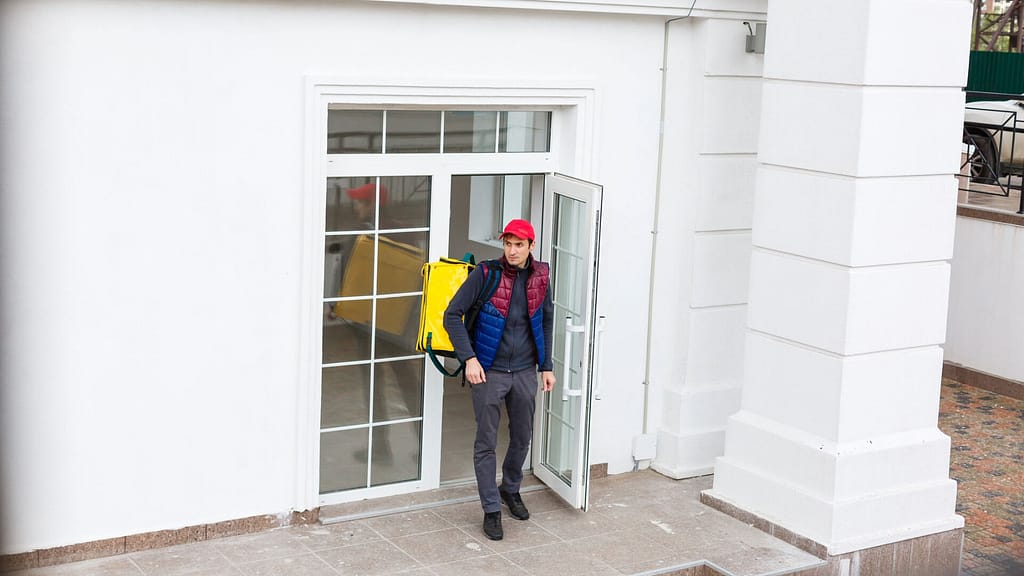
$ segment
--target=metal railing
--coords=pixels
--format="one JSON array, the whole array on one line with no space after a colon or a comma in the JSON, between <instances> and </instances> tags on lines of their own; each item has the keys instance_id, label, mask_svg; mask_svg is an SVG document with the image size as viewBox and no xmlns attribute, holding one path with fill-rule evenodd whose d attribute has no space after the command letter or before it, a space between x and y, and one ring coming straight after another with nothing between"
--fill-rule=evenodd
<instances>
[{"instance_id":1,"label":"metal railing","mask_svg":"<svg viewBox=\"0 0 1024 576\"><path fill-rule=\"evenodd\" d=\"M1024 95L984 92L967 92L968 103L965 108L963 135L963 150L958 188L962 191L1006 197L1019 196L1018 213L1024 214L1024 194L1020 194L1024 186Z\"/></svg>"}]
</instances>

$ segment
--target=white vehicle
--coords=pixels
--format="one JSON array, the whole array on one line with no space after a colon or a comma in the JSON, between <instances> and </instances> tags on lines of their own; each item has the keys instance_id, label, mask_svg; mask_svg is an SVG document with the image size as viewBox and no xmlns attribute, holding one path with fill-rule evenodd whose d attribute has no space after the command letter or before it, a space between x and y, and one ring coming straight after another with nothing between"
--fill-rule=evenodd
<instances>
[{"instance_id":1,"label":"white vehicle","mask_svg":"<svg viewBox=\"0 0 1024 576\"><path fill-rule=\"evenodd\" d=\"M1000 101L980 101L968 103L965 108L963 140L972 151L969 159L971 166L971 176L973 180L984 183L993 183L1008 175L1018 175L1024 172L1024 100L1013 99Z\"/></svg>"}]
</instances>

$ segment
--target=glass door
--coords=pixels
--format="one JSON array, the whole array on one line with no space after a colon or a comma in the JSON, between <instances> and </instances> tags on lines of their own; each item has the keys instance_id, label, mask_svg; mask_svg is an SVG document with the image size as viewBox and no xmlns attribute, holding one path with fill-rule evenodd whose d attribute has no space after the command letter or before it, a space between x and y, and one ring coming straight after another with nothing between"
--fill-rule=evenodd
<instances>
[{"instance_id":1,"label":"glass door","mask_svg":"<svg viewBox=\"0 0 1024 576\"><path fill-rule=\"evenodd\" d=\"M431 177L425 176L327 177L322 339L320 449L320 494L414 481L422 478L424 402L424 359L414 348L422 288L420 270L428 254Z\"/></svg>"},{"instance_id":2,"label":"glass door","mask_svg":"<svg viewBox=\"0 0 1024 576\"><path fill-rule=\"evenodd\" d=\"M594 365L597 271L600 222L601 186L557 174L551 174L546 178L544 229L540 252L551 265L551 288L554 306L553 363L557 382L551 393L542 393L536 417L534 443L534 474L574 507L586 510L588 501L589 459L588 455L590 399Z\"/></svg>"}]
</instances>

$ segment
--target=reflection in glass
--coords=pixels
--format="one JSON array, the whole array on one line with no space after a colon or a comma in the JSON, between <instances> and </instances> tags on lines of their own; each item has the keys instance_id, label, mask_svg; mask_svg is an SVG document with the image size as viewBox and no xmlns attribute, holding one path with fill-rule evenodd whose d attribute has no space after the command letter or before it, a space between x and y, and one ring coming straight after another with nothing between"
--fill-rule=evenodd
<instances>
[{"instance_id":1,"label":"reflection in glass","mask_svg":"<svg viewBox=\"0 0 1024 576\"><path fill-rule=\"evenodd\" d=\"M367 296L372 293L375 244L374 237L368 234L354 236L328 237L337 239L340 245L340 258L342 273L339 292L333 297L348 297ZM336 306L335 314L357 321L368 322L370 317L363 315L359 321L349 316L344 316L341 312L342 306Z\"/></svg>"},{"instance_id":2,"label":"reflection in glass","mask_svg":"<svg viewBox=\"0 0 1024 576\"><path fill-rule=\"evenodd\" d=\"M489 153L496 152L497 111L446 111L444 125L444 153L472 153L476 152Z\"/></svg>"},{"instance_id":3,"label":"reflection in glass","mask_svg":"<svg viewBox=\"0 0 1024 576\"><path fill-rule=\"evenodd\" d=\"M373 427L373 455L371 459L371 487L398 482L420 479L421 420Z\"/></svg>"},{"instance_id":4,"label":"reflection in glass","mask_svg":"<svg viewBox=\"0 0 1024 576\"><path fill-rule=\"evenodd\" d=\"M509 111L500 113L499 152L549 152L551 112Z\"/></svg>"},{"instance_id":5,"label":"reflection in glass","mask_svg":"<svg viewBox=\"0 0 1024 576\"><path fill-rule=\"evenodd\" d=\"M386 134L385 153L440 153L441 131L441 111L399 110L389 110L386 116Z\"/></svg>"},{"instance_id":6,"label":"reflection in glass","mask_svg":"<svg viewBox=\"0 0 1024 576\"><path fill-rule=\"evenodd\" d=\"M324 493L355 488L366 487L367 471L366 455L368 448L368 428L322 433L320 441L320 492Z\"/></svg>"},{"instance_id":7,"label":"reflection in glass","mask_svg":"<svg viewBox=\"0 0 1024 576\"><path fill-rule=\"evenodd\" d=\"M417 232L415 233L393 234L379 236L379 256L377 274L377 294L389 294L422 291L421 269L426 260L426 252L427 232Z\"/></svg>"},{"instance_id":8,"label":"reflection in glass","mask_svg":"<svg viewBox=\"0 0 1024 576\"><path fill-rule=\"evenodd\" d=\"M324 368L322 372L321 421L321 428L326 428L367 424L369 420L369 364Z\"/></svg>"},{"instance_id":9,"label":"reflection in glass","mask_svg":"<svg viewBox=\"0 0 1024 576\"><path fill-rule=\"evenodd\" d=\"M335 177L327 179L326 204L326 232L335 232L373 230L375 223L375 207L378 192L375 177ZM388 193L386 188L381 188L379 192L381 199L386 203Z\"/></svg>"},{"instance_id":10,"label":"reflection in glass","mask_svg":"<svg viewBox=\"0 0 1024 576\"><path fill-rule=\"evenodd\" d=\"M330 322L325 322L323 329L323 363L333 363L369 360L370 340L368 325L357 324L337 319ZM366 307L369 307L369 301L363 301ZM345 302L346 305L358 304L351 302Z\"/></svg>"},{"instance_id":11,"label":"reflection in glass","mask_svg":"<svg viewBox=\"0 0 1024 576\"><path fill-rule=\"evenodd\" d=\"M374 390L373 421L376 423L422 416L423 375L424 363L422 358L415 359L378 362L374 363Z\"/></svg>"},{"instance_id":12,"label":"reflection in glass","mask_svg":"<svg viewBox=\"0 0 1024 576\"><path fill-rule=\"evenodd\" d=\"M325 238L324 281L324 290L323 297L328 298L332 298L336 297L340 294L341 282L343 270L342 266L343 262L342 248L344 243L342 239L336 236L328 236Z\"/></svg>"},{"instance_id":13,"label":"reflection in glass","mask_svg":"<svg viewBox=\"0 0 1024 576\"><path fill-rule=\"evenodd\" d=\"M429 226L429 215L431 180L430 176L396 176L381 178L381 187L387 190L386 202L381 202L380 229L415 228L423 228Z\"/></svg>"},{"instance_id":14,"label":"reflection in glass","mask_svg":"<svg viewBox=\"0 0 1024 576\"><path fill-rule=\"evenodd\" d=\"M420 312L421 295L378 299L377 306L376 341L378 350L383 353L390 350L399 352L390 354L391 356L416 354L415 349L415 340Z\"/></svg>"},{"instance_id":15,"label":"reflection in glass","mask_svg":"<svg viewBox=\"0 0 1024 576\"><path fill-rule=\"evenodd\" d=\"M383 110L328 110L327 153L332 154L355 153L381 153L383 122Z\"/></svg>"}]
</instances>

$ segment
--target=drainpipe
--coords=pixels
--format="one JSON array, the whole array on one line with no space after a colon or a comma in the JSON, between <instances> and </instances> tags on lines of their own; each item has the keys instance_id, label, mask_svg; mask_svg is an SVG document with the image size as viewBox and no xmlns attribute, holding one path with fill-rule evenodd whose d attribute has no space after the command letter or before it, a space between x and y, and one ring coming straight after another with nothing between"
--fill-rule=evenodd
<instances>
[{"instance_id":1,"label":"drainpipe","mask_svg":"<svg viewBox=\"0 0 1024 576\"><path fill-rule=\"evenodd\" d=\"M662 184L664 137L664 127L666 112L666 100L668 67L669 29L672 22L689 18L693 10L697 0L693 0L686 15L669 19L664 22L662 63L661 64L661 83L659 133L654 212L652 233L652 244L649 285L645 363L642 429L642 434L648 434L649 418L648 412L649 408L651 380L651 346L653 338L653 325L654 311L653 307L658 239L660 223L660 203ZM639 468L639 461L634 454L634 472Z\"/></svg>"}]
</instances>

